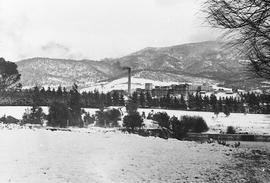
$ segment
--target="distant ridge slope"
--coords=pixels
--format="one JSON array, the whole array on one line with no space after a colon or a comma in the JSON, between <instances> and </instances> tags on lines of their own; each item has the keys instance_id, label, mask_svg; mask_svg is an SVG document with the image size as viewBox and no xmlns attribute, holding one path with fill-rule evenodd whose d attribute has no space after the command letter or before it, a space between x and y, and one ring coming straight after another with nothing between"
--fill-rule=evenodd
<instances>
[{"instance_id":1,"label":"distant ridge slope","mask_svg":"<svg viewBox=\"0 0 270 183\"><path fill-rule=\"evenodd\" d=\"M233 50L225 50L221 42L208 41L208 42L193 43L174 46L157 48L149 47L123 57L114 59L108 59L100 61L86 60L71 60L63 59L41 58L40 57L27 59L17 62L19 71L22 75L22 84L26 87L31 87L36 85L43 86L52 86L54 87L59 85L69 87L75 82L82 88L85 88L102 81L112 81L126 76L126 72L120 67L127 66L132 68L133 76L146 79L157 80L167 82L204 82L215 83L213 82L225 83L233 86L235 82L239 86L239 80L245 79L244 66L239 61L243 59ZM245 87L249 87L253 81L246 83Z\"/></svg>"}]
</instances>

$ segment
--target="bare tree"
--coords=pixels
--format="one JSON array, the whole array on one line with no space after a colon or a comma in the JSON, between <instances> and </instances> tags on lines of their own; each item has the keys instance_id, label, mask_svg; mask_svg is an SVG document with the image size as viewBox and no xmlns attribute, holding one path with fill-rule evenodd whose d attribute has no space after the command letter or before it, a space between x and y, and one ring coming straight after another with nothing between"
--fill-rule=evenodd
<instances>
[{"instance_id":1,"label":"bare tree","mask_svg":"<svg viewBox=\"0 0 270 183\"><path fill-rule=\"evenodd\" d=\"M243 55L247 58L248 62L249 69L258 76L266 79L270 80L270 0L207 0L204 6L204 10L207 14L207 20L213 27L218 28L224 29L228 38L230 43L235 47L240 50Z\"/></svg>"},{"instance_id":2,"label":"bare tree","mask_svg":"<svg viewBox=\"0 0 270 183\"><path fill-rule=\"evenodd\" d=\"M21 86L21 85L16 82L18 82L20 78L20 74L18 73L17 66L16 64L12 62L7 61L6 62L4 58L0 58L0 91L3 90L10 88Z\"/></svg>"}]
</instances>

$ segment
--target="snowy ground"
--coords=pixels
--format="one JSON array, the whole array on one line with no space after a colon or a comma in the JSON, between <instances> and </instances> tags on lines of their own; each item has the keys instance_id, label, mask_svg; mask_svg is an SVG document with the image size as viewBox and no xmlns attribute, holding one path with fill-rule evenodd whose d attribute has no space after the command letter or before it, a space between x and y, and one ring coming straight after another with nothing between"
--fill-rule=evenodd
<instances>
[{"instance_id":1,"label":"snowy ground","mask_svg":"<svg viewBox=\"0 0 270 183\"><path fill-rule=\"evenodd\" d=\"M18 119L22 119L22 117L24 113L26 110L30 110L31 107L25 106L0 106L0 117L2 117L4 115L10 115ZM48 107L42 107L43 111L47 114L48 114Z\"/></svg>"},{"instance_id":2,"label":"snowy ground","mask_svg":"<svg viewBox=\"0 0 270 183\"><path fill-rule=\"evenodd\" d=\"M168 113L168 115L173 116L180 117L184 115L196 116L200 116L204 118L210 128L210 130L206 133L215 133L226 132L227 126L234 126L238 132L248 132L254 134L261 134L270 135L270 115L260 114L251 114L235 113L231 113L229 117L225 117L224 113L219 114L217 118L212 112L204 112L188 111L174 110L154 109L154 112L163 112L163 111ZM0 106L0 117L5 114L10 115L18 119L21 119L25 109L30 108L30 107L6 106ZM93 114L99 109L89 108L84 110ZM153 109L138 109L141 114L143 110L147 114ZM48 113L48 107L43 107L44 113ZM125 109L126 108L122 108L123 113Z\"/></svg>"},{"instance_id":3,"label":"snowy ground","mask_svg":"<svg viewBox=\"0 0 270 183\"><path fill-rule=\"evenodd\" d=\"M269 156L270 144L265 143L255 144L246 144L244 148L237 149L215 144L202 144L194 142L180 141L173 139L165 140L160 138L148 137L143 137L131 134L124 134L117 131L105 131L101 129L75 130L71 132L55 131L54 132L43 129L15 129L9 130L5 128L0 130L0 182L29 183L52 183L61 182L79 183L94 182L107 183L114 182L118 183L153 182L226 182L270 182L270 163ZM263 152L256 161L245 154L249 154L253 155L251 149L262 149L262 147L267 150L265 152L261 150L256 152Z\"/></svg>"},{"instance_id":4,"label":"snowy ground","mask_svg":"<svg viewBox=\"0 0 270 183\"><path fill-rule=\"evenodd\" d=\"M218 117L211 112L206 112L188 111L174 110L154 109L154 112L163 112L163 111L167 112L169 116L173 116L173 115L180 118L180 117L184 115L195 116L201 116L206 122L210 129L207 133L213 133L226 132L227 125L228 126L234 126L237 130L237 132L246 132L254 134L261 134L270 135L270 115L262 114L251 114L235 113L231 113L230 116L226 117L223 113L219 114ZM146 115L147 114L152 110L150 109L139 109L140 112L145 111Z\"/></svg>"}]
</instances>

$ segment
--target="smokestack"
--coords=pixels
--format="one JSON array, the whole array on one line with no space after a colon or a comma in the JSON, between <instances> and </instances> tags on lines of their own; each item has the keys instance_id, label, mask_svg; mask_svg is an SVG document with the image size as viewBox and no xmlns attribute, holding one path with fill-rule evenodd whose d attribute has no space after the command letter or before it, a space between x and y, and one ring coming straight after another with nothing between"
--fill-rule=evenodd
<instances>
[{"instance_id":1,"label":"smokestack","mask_svg":"<svg viewBox=\"0 0 270 183\"><path fill-rule=\"evenodd\" d=\"M128 68L128 94L131 95L131 68Z\"/></svg>"},{"instance_id":2,"label":"smokestack","mask_svg":"<svg viewBox=\"0 0 270 183\"><path fill-rule=\"evenodd\" d=\"M128 94L130 97L131 93L131 68L129 67L123 67L123 69L127 69L128 71Z\"/></svg>"}]
</instances>

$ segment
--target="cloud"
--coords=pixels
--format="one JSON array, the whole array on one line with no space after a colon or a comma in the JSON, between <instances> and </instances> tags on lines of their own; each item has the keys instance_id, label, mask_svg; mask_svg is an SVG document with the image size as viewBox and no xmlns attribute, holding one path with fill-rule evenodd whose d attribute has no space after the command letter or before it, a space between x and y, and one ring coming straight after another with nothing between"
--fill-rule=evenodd
<instances>
[{"instance_id":1,"label":"cloud","mask_svg":"<svg viewBox=\"0 0 270 183\"><path fill-rule=\"evenodd\" d=\"M58 43L52 42L51 42L47 43L48 44L42 46L41 49L44 51L58 51L68 53L70 52L70 49L67 47Z\"/></svg>"},{"instance_id":2,"label":"cloud","mask_svg":"<svg viewBox=\"0 0 270 183\"><path fill-rule=\"evenodd\" d=\"M120 57L148 46L157 47L173 45L189 42L195 42L206 37L213 38L213 32L209 33L201 34L202 29L197 27L202 22L198 20L198 12L200 8L200 3L205 0L113 0L71 0L67 1L63 0L27 0L23 1L13 0L0 0L0 56L10 60L16 60L39 56L42 57L73 58L80 59L85 58L98 60L108 57Z\"/></svg>"},{"instance_id":3,"label":"cloud","mask_svg":"<svg viewBox=\"0 0 270 183\"><path fill-rule=\"evenodd\" d=\"M83 57L81 53L76 53L67 46L59 43L53 42L49 42L46 44L41 46L40 49L40 55L48 56L49 55L50 57L59 58L78 59Z\"/></svg>"}]
</instances>

